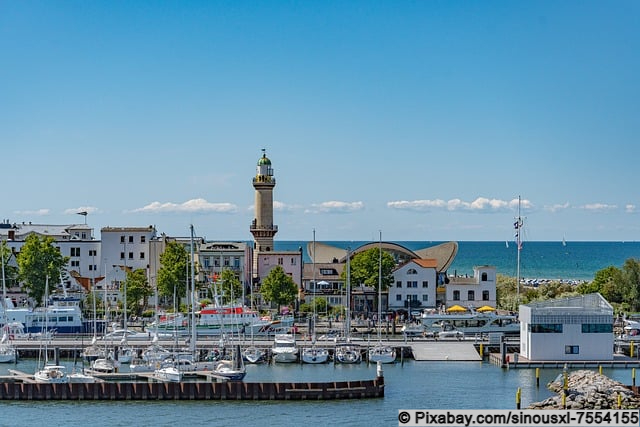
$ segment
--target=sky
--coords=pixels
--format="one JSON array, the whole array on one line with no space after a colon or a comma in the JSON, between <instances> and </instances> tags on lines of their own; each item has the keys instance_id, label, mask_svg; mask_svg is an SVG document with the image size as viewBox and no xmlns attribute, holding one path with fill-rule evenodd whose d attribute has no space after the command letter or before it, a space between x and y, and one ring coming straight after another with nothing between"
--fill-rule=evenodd
<instances>
[{"instance_id":1,"label":"sky","mask_svg":"<svg viewBox=\"0 0 640 427\"><path fill-rule=\"evenodd\" d=\"M513 241L515 220L519 211L525 223L521 238L533 241L632 241L640 239L640 143L640 3L636 1L353 1L0 1L0 169L4 182L0 206L0 216L4 221L55 224L89 223L99 238L100 227L155 225L159 233L188 237L190 224L206 240L253 240L248 228L254 215L252 179L263 148L275 171L274 222L279 229L275 240L376 240L399 241Z\"/></svg>"}]
</instances>

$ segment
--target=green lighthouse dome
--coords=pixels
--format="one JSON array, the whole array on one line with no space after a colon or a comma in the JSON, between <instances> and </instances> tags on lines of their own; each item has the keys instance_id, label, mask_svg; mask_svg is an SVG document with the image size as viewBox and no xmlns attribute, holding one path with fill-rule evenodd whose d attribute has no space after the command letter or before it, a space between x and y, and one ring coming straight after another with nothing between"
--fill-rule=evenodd
<instances>
[{"instance_id":1,"label":"green lighthouse dome","mask_svg":"<svg viewBox=\"0 0 640 427\"><path fill-rule=\"evenodd\" d=\"M257 164L259 166L269 166L271 165L271 161L265 156L267 155L263 153L263 155L259 160Z\"/></svg>"}]
</instances>

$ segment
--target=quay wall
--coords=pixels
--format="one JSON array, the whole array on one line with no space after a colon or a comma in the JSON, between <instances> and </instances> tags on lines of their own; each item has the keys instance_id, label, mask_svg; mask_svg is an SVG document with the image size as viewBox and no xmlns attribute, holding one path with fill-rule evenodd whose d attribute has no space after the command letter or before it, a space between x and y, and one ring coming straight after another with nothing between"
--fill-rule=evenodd
<instances>
[{"instance_id":1,"label":"quay wall","mask_svg":"<svg viewBox=\"0 0 640 427\"><path fill-rule=\"evenodd\" d=\"M172 383L150 382L111 382L53 384L24 382L0 382L0 400L170 400L324 400L347 399L378 398L384 397L384 378L380 376L372 380L344 381L317 383L291 383L287 382L273 383L217 382L192 382Z\"/></svg>"}]
</instances>

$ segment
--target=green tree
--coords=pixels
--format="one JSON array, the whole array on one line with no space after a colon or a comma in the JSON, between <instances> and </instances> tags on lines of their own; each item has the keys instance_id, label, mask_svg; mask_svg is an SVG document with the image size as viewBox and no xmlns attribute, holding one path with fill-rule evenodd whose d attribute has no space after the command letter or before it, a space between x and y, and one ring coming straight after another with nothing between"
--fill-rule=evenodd
<instances>
[{"instance_id":1,"label":"green tree","mask_svg":"<svg viewBox=\"0 0 640 427\"><path fill-rule=\"evenodd\" d=\"M278 305L278 307L284 305L290 305L294 303L298 293L298 288L293 280L284 270L281 266L277 265L272 269L264 280L261 286L260 291L265 301L274 303Z\"/></svg>"},{"instance_id":2,"label":"green tree","mask_svg":"<svg viewBox=\"0 0 640 427\"><path fill-rule=\"evenodd\" d=\"M357 286L362 285L378 290L380 264L382 273L382 290L387 289L393 282L393 276L392 272L395 267L395 262L392 256L382 250L382 262L380 262L380 248L372 248L356 254L350 262L351 276L351 283ZM344 279L346 278L346 270L345 268L340 276Z\"/></svg>"},{"instance_id":3,"label":"green tree","mask_svg":"<svg viewBox=\"0 0 640 427\"><path fill-rule=\"evenodd\" d=\"M17 261L19 270L19 278L28 294L35 301L36 305L42 304L48 276L50 283L58 283L58 280L64 267L69 261L69 257L63 256L58 248L53 245L55 241L53 237L47 236L40 237L34 234L30 234L26 239L17 257Z\"/></svg>"},{"instance_id":4,"label":"green tree","mask_svg":"<svg viewBox=\"0 0 640 427\"><path fill-rule=\"evenodd\" d=\"M219 295L222 304L227 304L234 303L242 298L242 294L243 288L237 274L233 271L229 269L223 269L216 283L216 289Z\"/></svg>"},{"instance_id":5,"label":"green tree","mask_svg":"<svg viewBox=\"0 0 640 427\"><path fill-rule=\"evenodd\" d=\"M623 266L623 277L625 294L624 292L624 302L628 303L632 311L636 311L640 310L640 260L631 258L626 260Z\"/></svg>"},{"instance_id":6,"label":"green tree","mask_svg":"<svg viewBox=\"0 0 640 427\"><path fill-rule=\"evenodd\" d=\"M10 259L13 255L12 249L8 246L7 242L3 240L4 241L0 241L0 255L2 257L4 264L4 277L5 283L0 283L0 286L5 285L7 289L15 285L18 275L18 268L9 264Z\"/></svg>"},{"instance_id":7,"label":"green tree","mask_svg":"<svg viewBox=\"0 0 640 427\"><path fill-rule=\"evenodd\" d=\"M153 295L153 290L149 284L147 279L146 270L142 269L138 269L136 270L127 272L126 284L127 292L127 311L132 314L139 315L146 306L149 296Z\"/></svg>"},{"instance_id":8,"label":"green tree","mask_svg":"<svg viewBox=\"0 0 640 427\"><path fill-rule=\"evenodd\" d=\"M164 251L160 256L161 268L158 270L157 279L158 292L160 296L171 297L175 294L177 298L176 304L179 306L180 297L186 294L186 285L190 267L189 256L184 246L174 241L169 241Z\"/></svg>"}]
</instances>

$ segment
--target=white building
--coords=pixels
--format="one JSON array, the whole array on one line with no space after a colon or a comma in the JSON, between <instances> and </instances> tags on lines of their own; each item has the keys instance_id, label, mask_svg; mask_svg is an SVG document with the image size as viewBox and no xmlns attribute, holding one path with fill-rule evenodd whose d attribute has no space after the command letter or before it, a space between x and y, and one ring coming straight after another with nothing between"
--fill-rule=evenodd
<instances>
[{"instance_id":1,"label":"white building","mask_svg":"<svg viewBox=\"0 0 640 427\"><path fill-rule=\"evenodd\" d=\"M0 224L0 240L5 240L9 248L17 255L20 251L27 237L31 235L36 235L40 237L51 237L54 241L53 246L57 247L63 256L69 257L69 263L66 268L66 274L64 274L63 283L66 289L72 291L77 291L81 289L79 282L71 277L97 278L100 274L101 241L94 238L92 228L85 224L58 225L25 223L11 223L5 221ZM60 281L56 278L52 280L52 285L56 286ZM9 296L14 296L15 290L10 288ZM16 265L13 256L9 261L12 265Z\"/></svg>"},{"instance_id":2,"label":"white building","mask_svg":"<svg viewBox=\"0 0 640 427\"><path fill-rule=\"evenodd\" d=\"M599 361L612 360L614 340L613 329L613 307L598 293L540 302L520 306L519 316L521 324L520 339L520 351L523 356L532 361Z\"/></svg>"},{"instance_id":3,"label":"white building","mask_svg":"<svg viewBox=\"0 0 640 427\"><path fill-rule=\"evenodd\" d=\"M496 307L496 268L492 266L474 266L474 273L472 277L457 276L449 277L449 282L445 288L445 305L448 307L454 305L459 305L466 308L469 307L478 308L485 305Z\"/></svg>"},{"instance_id":4,"label":"white building","mask_svg":"<svg viewBox=\"0 0 640 427\"><path fill-rule=\"evenodd\" d=\"M113 302L122 299L120 285L126 280L126 271L134 271L140 269L147 270L150 266L150 241L156 237L156 230L154 226L146 227L105 227L101 228L102 251L102 274L107 279L96 284L96 291L105 290L107 295L107 300Z\"/></svg>"},{"instance_id":5,"label":"white building","mask_svg":"<svg viewBox=\"0 0 640 427\"><path fill-rule=\"evenodd\" d=\"M389 310L397 310L403 308L409 309L414 308L419 309L436 307L436 298L437 276L436 272L437 264L437 259L412 259L398 267L393 272L394 282L390 286L388 290L388 295Z\"/></svg>"}]
</instances>

